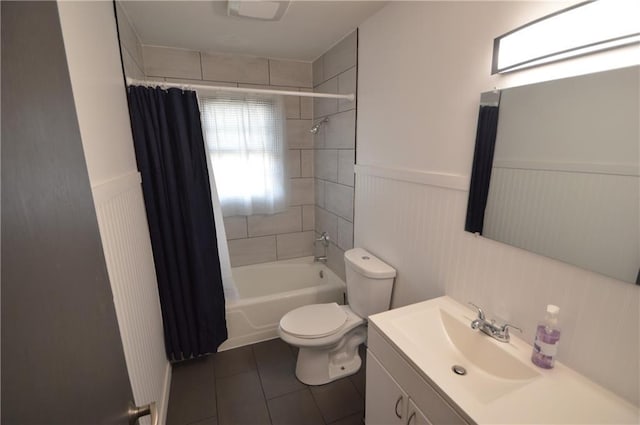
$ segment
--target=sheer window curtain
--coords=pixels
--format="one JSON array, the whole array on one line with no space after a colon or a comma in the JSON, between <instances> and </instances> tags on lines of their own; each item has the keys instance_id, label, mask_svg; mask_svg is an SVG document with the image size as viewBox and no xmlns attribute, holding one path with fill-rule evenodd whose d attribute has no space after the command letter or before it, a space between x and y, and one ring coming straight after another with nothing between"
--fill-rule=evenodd
<instances>
[{"instance_id":1,"label":"sheer window curtain","mask_svg":"<svg viewBox=\"0 0 640 425\"><path fill-rule=\"evenodd\" d=\"M287 176L285 156L287 147L285 133L286 118L282 96L246 94L222 93L213 97L200 97L202 121L210 164L215 176L216 185L222 211L224 216L263 214L271 214L283 211L287 208Z\"/></svg>"}]
</instances>

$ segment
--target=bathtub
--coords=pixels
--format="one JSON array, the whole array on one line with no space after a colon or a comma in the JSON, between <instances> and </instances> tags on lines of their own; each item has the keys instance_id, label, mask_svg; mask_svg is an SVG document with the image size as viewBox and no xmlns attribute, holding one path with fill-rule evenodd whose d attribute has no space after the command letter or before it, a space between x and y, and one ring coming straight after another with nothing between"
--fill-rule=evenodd
<instances>
[{"instance_id":1,"label":"bathtub","mask_svg":"<svg viewBox=\"0 0 640 425\"><path fill-rule=\"evenodd\" d=\"M221 351L270 339L277 337L278 324L283 315L295 308L310 304L335 302L344 304L345 283L324 264L314 262L312 257L294 259L232 268L233 279L238 293L238 297L228 297L226 304L226 318L229 337L220 347Z\"/></svg>"}]
</instances>

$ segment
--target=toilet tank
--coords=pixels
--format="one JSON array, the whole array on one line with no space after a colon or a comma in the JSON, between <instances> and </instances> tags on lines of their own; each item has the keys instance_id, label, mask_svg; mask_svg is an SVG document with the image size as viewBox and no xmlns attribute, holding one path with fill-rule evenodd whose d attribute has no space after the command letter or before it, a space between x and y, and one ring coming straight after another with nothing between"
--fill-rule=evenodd
<instances>
[{"instance_id":1,"label":"toilet tank","mask_svg":"<svg viewBox=\"0 0 640 425\"><path fill-rule=\"evenodd\" d=\"M348 303L352 311L361 317L365 318L369 316L389 309L394 279L396 275L396 270L362 248L355 248L345 252L345 262Z\"/></svg>"}]
</instances>

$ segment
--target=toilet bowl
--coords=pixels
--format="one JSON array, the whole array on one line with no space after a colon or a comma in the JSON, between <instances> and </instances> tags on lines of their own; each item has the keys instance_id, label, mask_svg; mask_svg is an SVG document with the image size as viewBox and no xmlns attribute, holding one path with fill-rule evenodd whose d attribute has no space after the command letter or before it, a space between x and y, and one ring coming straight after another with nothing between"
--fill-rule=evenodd
<instances>
[{"instance_id":1,"label":"toilet bowl","mask_svg":"<svg viewBox=\"0 0 640 425\"><path fill-rule=\"evenodd\" d=\"M360 369L362 362L358 352L358 346L366 341L366 316L387 310L389 306L395 270L363 249L356 248L345 252L345 263L347 278L347 294L351 305L340 305L336 303L307 305L290 311L282 317L278 330L280 338L284 341L299 348L296 366L296 376L302 382L309 385L321 385L355 373Z\"/></svg>"}]
</instances>

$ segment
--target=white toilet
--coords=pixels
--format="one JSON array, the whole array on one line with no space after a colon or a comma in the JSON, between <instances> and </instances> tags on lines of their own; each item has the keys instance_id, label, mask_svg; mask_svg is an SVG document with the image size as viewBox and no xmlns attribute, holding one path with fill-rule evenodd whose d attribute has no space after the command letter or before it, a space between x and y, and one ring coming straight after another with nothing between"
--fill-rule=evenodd
<instances>
[{"instance_id":1,"label":"white toilet","mask_svg":"<svg viewBox=\"0 0 640 425\"><path fill-rule=\"evenodd\" d=\"M296 376L302 382L309 385L321 385L355 373L359 370L362 362L358 352L358 346L366 341L366 319L370 315L389 310L392 289L396 270L363 249L356 248L345 252L346 282L349 305L339 305L335 303L307 305L293 310L283 316L280 322L278 332L281 339L290 344L299 347L296 369Z\"/></svg>"}]
</instances>

